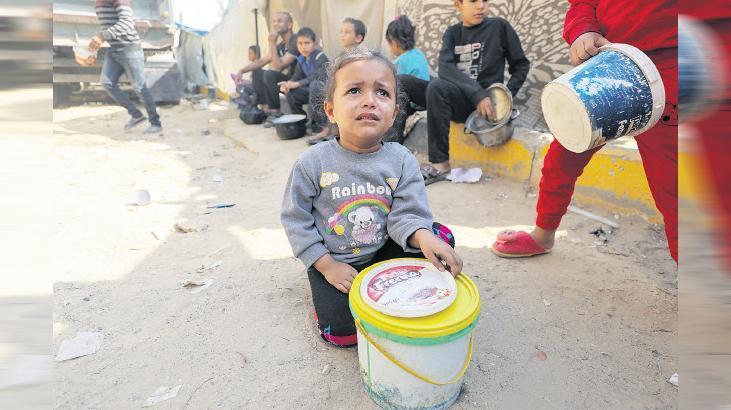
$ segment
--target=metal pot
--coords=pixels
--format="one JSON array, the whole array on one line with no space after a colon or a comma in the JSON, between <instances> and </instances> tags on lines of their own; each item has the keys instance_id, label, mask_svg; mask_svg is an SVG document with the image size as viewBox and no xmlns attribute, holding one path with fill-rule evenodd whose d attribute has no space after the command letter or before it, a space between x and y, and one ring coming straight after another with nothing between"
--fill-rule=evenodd
<instances>
[{"instance_id":1,"label":"metal pot","mask_svg":"<svg viewBox=\"0 0 731 410\"><path fill-rule=\"evenodd\" d=\"M486 89L488 96L492 103L497 118L493 121L482 116L476 111L469 115L465 123L465 131L474 134L482 145L489 147L504 144L512 135L513 131L512 120L519 115L518 110L514 109L512 103L512 95L509 89L503 83L494 83Z\"/></svg>"},{"instance_id":2,"label":"metal pot","mask_svg":"<svg viewBox=\"0 0 731 410\"><path fill-rule=\"evenodd\" d=\"M513 108L507 122L498 125L490 126L478 126L482 117L473 113L468 119L466 123L465 132L469 132L475 135L478 141L484 146L489 147L501 145L508 141L512 136L514 130L513 125L513 120L518 117L520 113L517 109Z\"/></svg>"},{"instance_id":3,"label":"metal pot","mask_svg":"<svg viewBox=\"0 0 731 410\"><path fill-rule=\"evenodd\" d=\"M511 112L513 108L513 104L512 95L509 89L502 83L494 83L487 88L486 91L495 111L496 116L496 120L492 121L483 117L482 119L487 126L497 126L505 124L511 119Z\"/></svg>"},{"instance_id":4,"label":"metal pot","mask_svg":"<svg viewBox=\"0 0 731 410\"><path fill-rule=\"evenodd\" d=\"M261 110L255 107L250 107L247 109L241 110L240 115L240 119L245 123L251 125L260 124L264 122L267 115Z\"/></svg>"},{"instance_id":5,"label":"metal pot","mask_svg":"<svg viewBox=\"0 0 731 410\"><path fill-rule=\"evenodd\" d=\"M288 115L284 115L272 121L275 127L278 137L283 140L295 139L303 137L306 133L306 125L307 119L306 115L296 114L290 114Z\"/></svg>"}]
</instances>

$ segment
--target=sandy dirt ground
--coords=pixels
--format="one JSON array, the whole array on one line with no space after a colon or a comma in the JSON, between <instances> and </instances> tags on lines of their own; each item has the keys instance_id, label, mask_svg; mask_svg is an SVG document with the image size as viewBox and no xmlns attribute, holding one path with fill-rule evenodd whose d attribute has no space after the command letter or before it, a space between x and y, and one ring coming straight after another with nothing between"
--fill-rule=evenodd
<instances>
[{"instance_id":1,"label":"sandy dirt ground","mask_svg":"<svg viewBox=\"0 0 731 410\"><path fill-rule=\"evenodd\" d=\"M280 141L272 129L243 125L234 109L218 103L198 112L187 101L178 106L160 108L165 134L145 139L140 130L120 131L128 115L115 106L91 105L54 110L54 138L36 140L34 159L50 169L38 183L35 200L44 200L46 212L42 218L16 222L53 228L52 233L35 239L34 253L22 259L38 269L53 273L53 352L79 331L101 332L105 337L98 353L53 365L53 380L56 408L138 408L161 386L183 385L177 396L156 406L162 408L375 408L360 385L356 350L332 348L321 341L315 328L310 292L303 266L293 257L278 218L282 194L292 161L307 147L303 140ZM497 178L470 185L439 183L427 188L435 219L452 227L466 272L480 289L482 315L475 331L475 352L455 408L674 408L679 390L666 380L679 369L675 341L678 334L677 275L675 265L668 255L662 229L640 219L619 217L620 229L611 233L606 244L599 244L591 232L602 225L571 213L564 219L554 253L526 260L506 260L495 257L488 248L498 231L507 227L527 228L532 221L535 198L525 186ZM211 278L211 286L195 294L181 286L181 280ZM133 206L136 190L149 190L152 202L146 206ZM206 229L184 234L173 226L179 222ZM213 203L236 203L230 208L206 208ZM19 244L11 251L23 252Z\"/></svg>"}]
</instances>

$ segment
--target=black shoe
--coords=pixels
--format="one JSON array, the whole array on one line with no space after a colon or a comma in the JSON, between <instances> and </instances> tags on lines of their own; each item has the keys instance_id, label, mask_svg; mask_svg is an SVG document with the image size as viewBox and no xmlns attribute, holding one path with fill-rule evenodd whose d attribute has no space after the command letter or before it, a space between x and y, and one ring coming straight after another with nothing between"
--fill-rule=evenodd
<instances>
[{"instance_id":1,"label":"black shoe","mask_svg":"<svg viewBox=\"0 0 731 410\"><path fill-rule=\"evenodd\" d=\"M273 120L282 116L284 114L280 112L276 113L270 113L264 122L263 125L264 128L270 128L274 126Z\"/></svg>"},{"instance_id":2,"label":"black shoe","mask_svg":"<svg viewBox=\"0 0 731 410\"><path fill-rule=\"evenodd\" d=\"M144 115L140 117L133 117L125 124L124 129L127 130L131 129L136 126L143 122L147 119Z\"/></svg>"}]
</instances>

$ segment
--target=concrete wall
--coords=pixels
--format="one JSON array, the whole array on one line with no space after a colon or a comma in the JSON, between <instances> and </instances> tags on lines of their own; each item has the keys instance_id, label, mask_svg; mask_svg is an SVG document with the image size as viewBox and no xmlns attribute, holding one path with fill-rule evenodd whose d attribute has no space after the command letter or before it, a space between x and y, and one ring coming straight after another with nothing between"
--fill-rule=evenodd
<instances>
[{"instance_id":1,"label":"concrete wall","mask_svg":"<svg viewBox=\"0 0 731 410\"><path fill-rule=\"evenodd\" d=\"M540 107L540 94L544 85L567 71L571 68L568 59L568 47L561 37L564 17L569 5L566 0L492 0L488 6L488 15L502 17L509 21L516 31L520 39L527 57L531 63L531 69L526 82L517 96L515 104L521 111L521 115L516 122L525 127L540 130L547 130L543 120ZM432 68L436 70L436 59L441 43L442 36L447 27L460 21L451 0L398 0L398 12L409 16L417 27L417 46L425 52Z\"/></svg>"}]
</instances>

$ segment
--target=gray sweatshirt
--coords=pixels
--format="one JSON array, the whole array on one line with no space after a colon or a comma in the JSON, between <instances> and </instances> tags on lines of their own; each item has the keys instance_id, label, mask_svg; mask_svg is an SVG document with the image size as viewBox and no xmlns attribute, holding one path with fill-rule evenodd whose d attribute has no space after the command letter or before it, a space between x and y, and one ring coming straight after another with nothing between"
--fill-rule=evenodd
<instances>
[{"instance_id":1,"label":"gray sweatshirt","mask_svg":"<svg viewBox=\"0 0 731 410\"><path fill-rule=\"evenodd\" d=\"M340 146L338 139L316 145L304 152L294 165L285 190L282 208L281 220L295 256L309 267L328 252L338 261L354 265L368 263L390 237L408 252L420 252L408 246L408 238L418 229L432 229L432 217L424 184L417 161L407 149L398 143L386 143L375 153L360 154L347 150Z\"/></svg>"}]
</instances>

